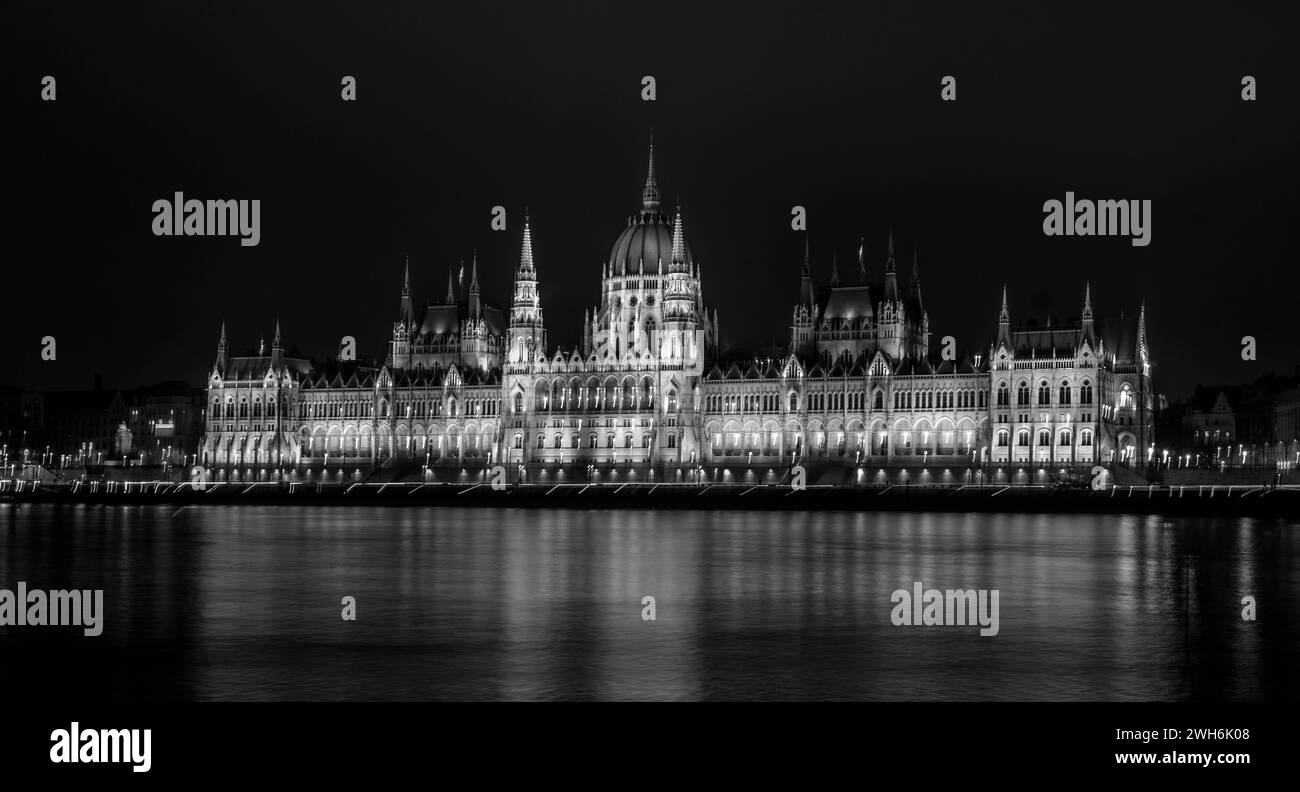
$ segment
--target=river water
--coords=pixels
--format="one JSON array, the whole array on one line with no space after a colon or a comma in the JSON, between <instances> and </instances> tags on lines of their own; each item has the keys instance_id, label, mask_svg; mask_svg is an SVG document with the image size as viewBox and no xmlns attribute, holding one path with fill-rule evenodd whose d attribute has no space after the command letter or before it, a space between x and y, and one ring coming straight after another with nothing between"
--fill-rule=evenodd
<instances>
[{"instance_id":1,"label":"river water","mask_svg":"<svg viewBox=\"0 0 1300 792\"><path fill-rule=\"evenodd\" d=\"M150 507L0 505L0 589L104 589L104 634L90 638L74 627L0 626L0 696L5 700L72 698L127 700L728 699L955 700L1300 700L1300 561L1296 522L1094 515L262 507ZM894 591L911 591L918 580L925 588L998 590L998 634L981 636L978 626L895 626ZM355 597L355 620L343 620L343 597ZM1242 619L1246 596L1255 600L1255 620ZM654 620L644 618L646 596L654 597Z\"/></svg>"}]
</instances>

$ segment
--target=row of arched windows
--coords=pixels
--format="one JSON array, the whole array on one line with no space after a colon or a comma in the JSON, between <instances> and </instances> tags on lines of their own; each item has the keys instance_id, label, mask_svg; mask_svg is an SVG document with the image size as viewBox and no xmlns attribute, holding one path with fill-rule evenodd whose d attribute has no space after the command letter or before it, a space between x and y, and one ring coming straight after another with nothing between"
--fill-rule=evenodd
<instances>
[{"instance_id":1,"label":"row of arched windows","mask_svg":"<svg viewBox=\"0 0 1300 792\"><path fill-rule=\"evenodd\" d=\"M1041 380L1037 390L1037 405L1042 406L1052 406L1052 389L1047 380ZM1030 406L1032 393L1028 381L1021 381L1017 387L1016 406L1026 407ZM1061 383L1057 391L1057 405L1066 406L1072 404L1072 391L1069 381ZM1079 386L1079 405L1092 405L1094 396L1092 383L1085 381ZM1001 383L997 391L997 407L1009 407L1010 392L1006 383Z\"/></svg>"},{"instance_id":2,"label":"row of arched windows","mask_svg":"<svg viewBox=\"0 0 1300 792\"><path fill-rule=\"evenodd\" d=\"M245 397L240 396L237 405L233 397L228 397L224 405L219 397L213 400L209 417L215 421L237 418L244 419L251 418L255 420L265 417L273 419L277 416L277 403L274 397L269 397L264 403L260 398L255 396L251 402Z\"/></svg>"}]
</instances>

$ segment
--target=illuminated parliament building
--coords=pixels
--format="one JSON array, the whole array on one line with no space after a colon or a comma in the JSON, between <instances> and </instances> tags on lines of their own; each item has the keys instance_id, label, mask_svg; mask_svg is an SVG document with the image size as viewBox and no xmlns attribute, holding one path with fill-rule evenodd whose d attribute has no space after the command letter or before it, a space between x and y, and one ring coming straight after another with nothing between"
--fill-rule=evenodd
<instances>
[{"instance_id":1,"label":"illuminated parliament building","mask_svg":"<svg viewBox=\"0 0 1300 792\"><path fill-rule=\"evenodd\" d=\"M422 471L425 478L474 477L499 464L516 480L612 477L628 480L781 480L796 463L821 472L822 480L897 480L890 471L998 471L998 477L1103 464L1144 465L1152 442L1153 398L1144 306L1127 317L1094 318L1090 287L1080 283L1081 317L1072 324L1013 325L1005 287L988 353L954 359L932 338L915 255L906 275L899 271L891 234L882 264L870 266L860 248L856 277L841 279L836 265L827 284L814 283L806 247L786 348L763 358L737 359L720 347L718 311L705 303L700 266L691 253L680 206L671 215L662 205L652 144L639 207L616 238L600 274L598 301L584 314L580 346L563 348L550 344L545 319L545 262L536 261L527 217L508 308L482 303L477 258L448 283L444 297L417 303L410 287L409 263L385 361L332 361L322 364L286 353L278 322L272 344L252 355L230 356L224 324L206 387L206 430L199 456L215 477L251 480L316 472L361 479L379 469Z\"/></svg>"}]
</instances>

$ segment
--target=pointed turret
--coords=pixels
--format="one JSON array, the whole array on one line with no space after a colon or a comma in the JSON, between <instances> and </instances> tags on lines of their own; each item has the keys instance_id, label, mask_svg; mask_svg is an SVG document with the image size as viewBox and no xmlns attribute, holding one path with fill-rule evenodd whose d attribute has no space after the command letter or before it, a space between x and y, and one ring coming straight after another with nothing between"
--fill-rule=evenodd
<instances>
[{"instance_id":1,"label":"pointed turret","mask_svg":"<svg viewBox=\"0 0 1300 792\"><path fill-rule=\"evenodd\" d=\"M1082 311L1082 330L1083 338L1089 342L1095 348L1095 333L1093 309L1091 304L1090 283L1086 283L1084 303Z\"/></svg>"},{"instance_id":2,"label":"pointed turret","mask_svg":"<svg viewBox=\"0 0 1300 792\"><path fill-rule=\"evenodd\" d=\"M218 345L217 350L217 358L216 363L218 370L224 374L229 362L228 347L225 322L222 320Z\"/></svg>"},{"instance_id":3,"label":"pointed turret","mask_svg":"<svg viewBox=\"0 0 1300 792\"><path fill-rule=\"evenodd\" d=\"M885 268L884 301L888 303L894 303L898 301L897 275L897 266L895 261L893 235L891 228L888 239L887 257Z\"/></svg>"},{"instance_id":4,"label":"pointed turret","mask_svg":"<svg viewBox=\"0 0 1300 792\"><path fill-rule=\"evenodd\" d=\"M1138 332L1137 345L1140 362L1145 366L1149 364L1149 353L1145 320L1145 301L1143 297L1141 302L1138 323Z\"/></svg>"},{"instance_id":5,"label":"pointed turret","mask_svg":"<svg viewBox=\"0 0 1300 792\"><path fill-rule=\"evenodd\" d=\"M454 305L456 302L456 298L454 286L454 269L449 267L448 273L447 292L445 299L445 304L450 305Z\"/></svg>"},{"instance_id":6,"label":"pointed turret","mask_svg":"<svg viewBox=\"0 0 1300 792\"><path fill-rule=\"evenodd\" d=\"M275 330L272 345L272 366L277 367L281 364L284 350L279 319L277 317L275 326Z\"/></svg>"},{"instance_id":7,"label":"pointed turret","mask_svg":"<svg viewBox=\"0 0 1300 792\"><path fill-rule=\"evenodd\" d=\"M526 208L520 261L515 274L514 291L509 328L509 360L513 363L524 363L536 355L545 355L545 334L540 299L540 291L536 276L529 216Z\"/></svg>"},{"instance_id":8,"label":"pointed turret","mask_svg":"<svg viewBox=\"0 0 1300 792\"><path fill-rule=\"evenodd\" d=\"M409 268L409 253L405 261L404 282L401 294L401 303L399 311L399 317L401 322L410 324L414 321L414 313L411 295Z\"/></svg>"},{"instance_id":9,"label":"pointed turret","mask_svg":"<svg viewBox=\"0 0 1300 792\"><path fill-rule=\"evenodd\" d=\"M473 252L471 282L469 294L468 306L469 316L474 319L481 319L481 303L480 290L477 273L477 254L475 249Z\"/></svg>"},{"instance_id":10,"label":"pointed turret","mask_svg":"<svg viewBox=\"0 0 1300 792\"><path fill-rule=\"evenodd\" d=\"M686 255L681 208L679 203L676 209L673 228L670 267L669 272L685 272L689 269Z\"/></svg>"},{"instance_id":11,"label":"pointed turret","mask_svg":"<svg viewBox=\"0 0 1300 792\"><path fill-rule=\"evenodd\" d=\"M1001 307L999 317L998 343L1005 343L1010 347L1010 322L1007 297L1007 290L1005 282L1003 286Z\"/></svg>"},{"instance_id":12,"label":"pointed turret","mask_svg":"<svg viewBox=\"0 0 1300 792\"><path fill-rule=\"evenodd\" d=\"M816 302L815 288L812 277L810 258L810 246L809 235L805 231L805 248L801 276L800 305L811 306Z\"/></svg>"}]
</instances>

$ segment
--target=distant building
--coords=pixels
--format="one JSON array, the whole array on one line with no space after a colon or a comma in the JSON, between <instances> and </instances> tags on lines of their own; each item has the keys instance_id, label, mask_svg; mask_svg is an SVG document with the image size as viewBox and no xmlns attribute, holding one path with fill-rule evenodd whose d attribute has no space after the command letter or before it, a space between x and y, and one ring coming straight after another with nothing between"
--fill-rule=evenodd
<instances>
[{"instance_id":1,"label":"distant building","mask_svg":"<svg viewBox=\"0 0 1300 792\"><path fill-rule=\"evenodd\" d=\"M1183 437L1189 451L1211 449L1224 445L1238 443L1238 435L1234 403L1230 400L1229 393L1236 399L1240 399L1242 388L1236 387L1198 386L1193 395L1186 414L1183 418Z\"/></svg>"},{"instance_id":2,"label":"distant building","mask_svg":"<svg viewBox=\"0 0 1300 792\"><path fill-rule=\"evenodd\" d=\"M112 390L92 389L94 390L50 391L42 393L46 423L44 437L56 460L65 455L69 465L99 464L105 461L113 461L118 444L118 428L128 420L127 404L120 392Z\"/></svg>"}]
</instances>

